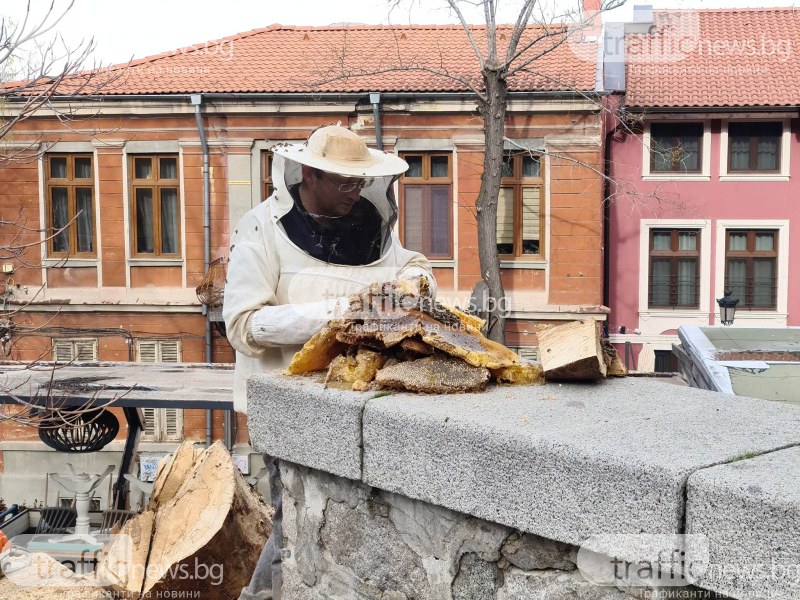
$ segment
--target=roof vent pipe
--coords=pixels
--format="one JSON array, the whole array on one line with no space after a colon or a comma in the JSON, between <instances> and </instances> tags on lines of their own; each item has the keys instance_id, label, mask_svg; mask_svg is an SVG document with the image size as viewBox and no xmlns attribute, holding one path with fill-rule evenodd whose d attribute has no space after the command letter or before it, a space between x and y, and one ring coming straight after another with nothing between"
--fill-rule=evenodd
<instances>
[{"instance_id":1,"label":"roof vent pipe","mask_svg":"<svg viewBox=\"0 0 800 600\"><path fill-rule=\"evenodd\" d=\"M378 92L373 92L369 94L371 103L373 107L374 125L376 140L376 146L378 150L383 150L383 146L382 133L380 121L380 102L381 94Z\"/></svg>"}]
</instances>

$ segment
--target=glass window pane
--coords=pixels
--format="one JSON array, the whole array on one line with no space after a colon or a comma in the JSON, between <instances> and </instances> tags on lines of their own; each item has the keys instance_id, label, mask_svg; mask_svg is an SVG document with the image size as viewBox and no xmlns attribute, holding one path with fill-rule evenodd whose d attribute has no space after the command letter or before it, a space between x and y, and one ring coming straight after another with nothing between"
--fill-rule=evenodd
<instances>
[{"instance_id":1,"label":"glass window pane","mask_svg":"<svg viewBox=\"0 0 800 600\"><path fill-rule=\"evenodd\" d=\"M677 306L697 306L697 259L691 258L689 259L683 258L678 261L677 301Z\"/></svg>"},{"instance_id":2,"label":"glass window pane","mask_svg":"<svg viewBox=\"0 0 800 600\"><path fill-rule=\"evenodd\" d=\"M525 156L523 159L523 177L540 177L540 157Z\"/></svg>"},{"instance_id":3,"label":"glass window pane","mask_svg":"<svg viewBox=\"0 0 800 600\"><path fill-rule=\"evenodd\" d=\"M746 261L738 259L728 259L726 266L726 275L727 283L726 288L732 292L732 298L740 300L740 307L747 303L746 296Z\"/></svg>"},{"instance_id":4,"label":"glass window pane","mask_svg":"<svg viewBox=\"0 0 800 600\"><path fill-rule=\"evenodd\" d=\"M671 151L671 138L658 137L654 135L651 135L651 153L653 160L653 171L666 171L671 170L672 166Z\"/></svg>"},{"instance_id":5,"label":"glass window pane","mask_svg":"<svg viewBox=\"0 0 800 600\"><path fill-rule=\"evenodd\" d=\"M729 136L730 158L730 169L734 171L738 170L742 171L746 171L750 169L750 138L741 136Z\"/></svg>"},{"instance_id":6,"label":"glass window pane","mask_svg":"<svg viewBox=\"0 0 800 600\"><path fill-rule=\"evenodd\" d=\"M730 232L729 235L729 245L728 247L729 251L739 252L747 250L747 234L744 232Z\"/></svg>"},{"instance_id":7,"label":"glass window pane","mask_svg":"<svg viewBox=\"0 0 800 600\"><path fill-rule=\"evenodd\" d=\"M75 179L92 179L92 170L91 165L92 161L90 157L75 157Z\"/></svg>"},{"instance_id":8,"label":"glass window pane","mask_svg":"<svg viewBox=\"0 0 800 600\"><path fill-rule=\"evenodd\" d=\"M650 304L656 306L670 306L670 273L671 263L670 259L653 259L651 263L650 284Z\"/></svg>"},{"instance_id":9,"label":"glass window pane","mask_svg":"<svg viewBox=\"0 0 800 600\"><path fill-rule=\"evenodd\" d=\"M540 225L541 203L541 188L537 186L532 186L523 188L522 193L522 254L538 254L540 246Z\"/></svg>"},{"instance_id":10,"label":"glass window pane","mask_svg":"<svg viewBox=\"0 0 800 600\"><path fill-rule=\"evenodd\" d=\"M148 188L137 188L135 191L136 213L136 249L137 253L154 253L154 247L153 198L152 190Z\"/></svg>"},{"instance_id":11,"label":"glass window pane","mask_svg":"<svg viewBox=\"0 0 800 600\"><path fill-rule=\"evenodd\" d=\"M698 171L700 166L699 163L699 152L700 142L699 138L682 137L680 141L680 161L679 170L686 171Z\"/></svg>"},{"instance_id":12,"label":"glass window pane","mask_svg":"<svg viewBox=\"0 0 800 600\"><path fill-rule=\"evenodd\" d=\"M693 250L697 250L697 233L695 232L683 231L678 233L678 250L687 251Z\"/></svg>"},{"instance_id":13,"label":"glass window pane","mask_svg":"<svg viewBox=\"0 0 800 600\"><path fill-rule=\"evenodd\" d=\"M66 157L50 157L50 177L54 178L67 179L67 161Z\"/></svg>"},{"instance_id":14,"label":"glass window pane","mask_svg":"<svg viewBox=\"0 0 800 600\"><path fill-rule=\"evenodd\" d=\"M778 166L778 138L761 137L758 141L756 150L757 154L757 161L756 168L759 170L777 170Z\"/></svg>"},{"instance_id":15,"label":"glass window pane","mask_svg":"<svg viewBox=\"0 0 800 600\"><path fill-rule=\"evenodd\" d=\"M671 232L667 231L654 231L652 235L653 235L653 250L671 250Z\"/></svg>"},{"instance_id":16,"label":"glass window pane","mask_svg":"<svg viewBox=\"0 0 800 600\"><path fill-rule=\"evenodd\" d=\"M506 187L500 189L500 193L498 198L497 221L497 236L498 252L505 254L513 254L514 228L514 189ZM501 245L503 249L511 249L504 252L500 252Z\"/></svg>"},{"instance_id":17,"label":"glass window pane","mask_svg":"<svg viewBox=\"0 0 800 600\"><path fill-rule=\"evenodd\" d=\"M754 259L753 264L754 273L753 284L753 306L758 307L773 307L775 302L774 297L775 290L774 267L774 259Z\"/></svg>"},{"instance_id":18,"label":"glass window pane","mask_svg":"<svg viewBox=\"0 0 800 600\"><path fill-rule=\"evenodd\" d=\"M160 161L160 179L177 179L177 158L165 158L163 157L159 159Z\"/></svg>"},{"instance_id":19,"label":"glass window pane","mask_svg":"<svg viewBox=\"0 0 800 600\"><path fill-rule=\"evenodd\" d=\"M65 228L69 222L69 214L68 193L67 188L51 188L51 219L54 236L52 240L52 248L54 252L69 252L69 239L68 232Z\"/></svg>"},{"instance_id":20,"label":"glass window pane","mask_svg":"<svg viewBox=\"0 0 800 600\"><path fill-rule=\"evenodd\" d=\"M152 179L152 159L148 158L137 158L134 159L134 179Z\"/></svg>"},{"instance_id":21,"label":"glass window pane","mask_svg":"<svg viewBox=\"0 0 800 600\"><path fill-rule=\"evenodd\" d=\"M164 254L178 254L178 197L177 190L173 188L161 189L161 252Z\"/></svg>"},{"instance_id":22,"label":"glass window pane","mask_svg":"<svg viewBox=\"0 0 800 600\"><path fill-rule=\"evenodd\" d=\"M451 209L450 186L432 186L430 200L430 254L433 256L445 256L449 257L451 254Z\"/></svg>"},{"instance_id":23,"label":"glass window pane","mask_svg":"<svg viewBox=\"0 0 800 600\"><path fill-rule=\"evenodd\" d=\"M419 252L423 252L423 243L422 228L423 210L422 195L423 187L418 185L404 185L403 231L404 245L407 249Z\"/></svg>"},{"instance_id":24,"label":"glass window pane","mask_svg":"<svg viewBox=\"0 0 800 600\"><path fill-rule=\"evenodd\" d=\"M514 159L513 155L509 154L504 154L501 167L501 177L513 177L514 175L513 169Z\"/></svg>"},{"instance_id":25,"label":"glass window pane","mask_svg":"<svg viewBox=\"0 0 800 600\"><path fill-rule=\"evenodd\" d=\"M755 251L774 251L774 233L770 232L757 232L755 235Z\"/></svg>"},{"instance_id":26,"label":"glass window pane","mask_svg":"<svg viewBox=\"0 0 800 600\"><path fill-rule=\"evenodd\" d=\"M407 156L403 159L408 163L409 167L405 174L406 177L423 177L422 160L422 156Z\"/></svg>"},{"instance_id":27,"label":"glass window pane","mask_svg":"<svg viewBox=\"0 0 800 600\"><path fill-rule=\"evenodd\" d=\"M431 156L430 162L431 164L431 177L440 178L445 178L449 177L449 161L448 156Z\"/></svg>"},{"instance_id":28,"label":"glass window pane","mask_svg":"<svg viewBox=\"0 0 800 600\"><path fill-rule=\"evenodd\" d=\"M76 188L76 221L77 245L77 252L93 252L93 221L92 188Z\"/></svg>"}]
</instances>

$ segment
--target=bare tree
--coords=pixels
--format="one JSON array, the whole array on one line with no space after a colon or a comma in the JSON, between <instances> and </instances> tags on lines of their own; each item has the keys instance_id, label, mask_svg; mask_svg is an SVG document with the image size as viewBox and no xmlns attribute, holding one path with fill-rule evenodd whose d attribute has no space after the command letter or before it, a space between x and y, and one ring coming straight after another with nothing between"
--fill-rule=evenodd
<instances>
[{"instance_id":1,"label":"bare tree","mask_svg":"<svg viewBox=\"0 0 800 600\"><path fill-rule=\"evenodd\" d=\"M29 0L23 15L17 21L3 15L0 6L0 166L13 162L36 160L47 147L38 140L19 144L2 143L13 139L14 131L24 120L45 112L69 127L69 122L77 118L69 99L77 97L90 98L109 86L126 72L125 68L104 69L95 64L88 65L95 46L91 38L71 48L55 30L72 8L75 0L50 0L43 15L35 16ZM37 224L27 223L22 205L17 214L3 214L0 218L0 261L20 267L38 268L38 249L51 238L72 225L74 218L61 229L43 232ZM50 389L40 397L31 401L19 396L19 392L0 382L0 388L6 396L18 398L17 407L0 410L0 421L7 420L33 426L68 427L81 425L89 406L67 408L60 397ZM25 306L10 306L9 299L13 293L11 276L0 282L0 361L6 360L10 351L11 332L15 329L13 319Z\"/></svg>"},{"instance_id":2,"label":"bare tree","mask_svg":"<svg viewBox=\"0 0 800 600\"><path fill-rule=\"evenodd\" d=\"M506 313L497 247L497 217L505 142L512 142L504 135L510 80L516 76L559 84L559 89L572 90L589 98L587 91L575 90L566 73L560 82L557 77L537 69L537 62L563 45L580 39L587 27L599 24L599 14L622 5L626 0L596 0L597 10L585 11L579 9L564 11L561 15L554 12L558 4L547 6L543 0L523 0L513 25L500 25L497 20L499 0L442 0L442 5L453 13L462 27L479 64L480 78L450 70L443 60L440 64L405 62L398 48L394 64L360 69L346 56L347 43L334 59L335 67L327 71L315 85L352 77L362 77L396 71L422 71L453 80L474 95L483 125L485 148L481 186L473 211L477 221L481 278L488 288L488 337L503 343ZM470 9L482 9L484 26L477 28L468 22L464 12ZM390 15L410 0L389 0ZM597 98L591 98L602 110L606 110ZM603 179L606 175L595 168L594 172Z\"/></svg>"},{"instance_id":3,"label":"bare tree","mask_svg":"<svg viewBox=\"0 0 800 600\"><path fill-rule=\"evenodd\" d=\"M51 0L43 16L33 16L32 1L28 0L24 15L16 21L0 13L0 141L7 138L18 124L45 109L65 124L76 117L69 102L55 102L76 97L90 98L100 93L125 74L125 68L106 69L90 61L95 47L94 39L83 40L72 48L55 30L72 8L75 0L64 0L57 9L58 0ZM34 142L29 148L18 148L0 153L0 164L17 159L30 160L32 149L36 155L40 145Z\"/></svg>"}]
</instances>

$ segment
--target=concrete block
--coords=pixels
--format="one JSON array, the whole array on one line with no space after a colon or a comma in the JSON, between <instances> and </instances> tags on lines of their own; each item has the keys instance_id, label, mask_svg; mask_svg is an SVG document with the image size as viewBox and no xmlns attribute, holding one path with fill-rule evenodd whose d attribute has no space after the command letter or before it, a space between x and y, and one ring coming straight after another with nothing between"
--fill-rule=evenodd
<instances>
[{"instance_id":1,"label":"concrete block","mask_svg":"<svg viewBox=\"0 0 800 600\"><path fill-rule=\"evenodd\" d=\"M762 452L800 442L800 411L796 407L677 386L642 378L628 378L589 384L549 384L542 386L501 387L475 394L429 396L394 394L368 401L364 414L364 482L371 485L555 540L578 545L594 534L681 533L683 528L685 483L690 474L700 469L730 460L748 451Z\"/></svg>"},{"instance_id":2,"label":"concrete block","mask_svg":"<svg viewBox=\"0 0 800 600\"><path fill-rule=\"evenodd\" d=\"M252 377L248 383L248 425L252 446L256 451L351 479L361 479L361 448L362 442L361 425L363 406L375 393L361 393L324 388L317 375L307 377L287 376L274 372Z\"/></svg>"},{"instance_id":3,"label":"concrete block","mask_svg":"<svg viewBox=\"0 0 800 600\"><path fill-rule=\"evenodd\" d=\"M704 563L689 553L689 579L695 584L735 598L785 600L800 598L800 448L791 448L698 471L689 477L687 499L687 533L705 535L708 539L708 564Z\"/></svg>"}]
</instances>

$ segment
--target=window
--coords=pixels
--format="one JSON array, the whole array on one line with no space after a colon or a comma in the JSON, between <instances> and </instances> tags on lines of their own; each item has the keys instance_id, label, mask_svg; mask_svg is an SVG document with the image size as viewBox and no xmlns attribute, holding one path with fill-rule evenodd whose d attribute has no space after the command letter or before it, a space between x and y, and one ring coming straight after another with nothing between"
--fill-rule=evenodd
<instances>
[{"instance_id":1,"label":"window","mask_svg":"<svg viewBox=\"0 0 800 600\"><path fill-rule=\"evenodd\" d=\"M92 257L96 256L94 232L93 183L92 154L49 154L45 158L46 177L48 253L55 256Z\"/></svg>"},{"instance_id":2,"label":"window","mask_svg":"<svg viewBox=\"0 0 800 600\"><path fill-rule=\"evenodd\" d=\"M131 160L132 185L133 249L133 256L179 256L180 241L179 214L178 160L176 155L132 155Z\"/></svg>"},{"instance_id":3,"label":"window","mask_svg":"<svg viewBox=\"0 0 800 600\"><path fill-rule=\"evenodd\" d=\"M410 166L400 181L402 216L401 236L405 247L422 253L432 259L452 259L452 168L451 153L418 153L401 155Z\"/></svg>"},{"instance_id":4,"label":"window","mask_svg":"<svg viewBox=\"0 0 800 600\"><path fill-rule=\"evenodd\" d=\"M782 122L730 122L728 126L728 171L732 173L741 172L780 172L782 129Z\"/></svg>"},{"instance_id":5,"label":"window","mask_svg":"<svg viewBox=\"0 0 800 600\"><path fill-rule=\"evenodd\" d=\"M262 165L261 172L262 186L261 184L262 196L262 200L268 199L275 189L272 183L272 169L273 153L270 151L261 151L261 161Z\"/></svg>"},{"instance_id":6,"label":"window","mask_svg":"<svg viewBox=\"0 0 800 600\"><path fill-rule=\"evenodd\" d=\"M703 123L652 123L650 133L650 168L652 173L664 172L695 173L700 173L702 168L702 155Z\"/></svg>"},{"instance_id":7,"label":"window","mask_svg":"<svg viewBox=\"0 0 800 600\"><path fill-rule=\"evenodd\" d=\"M183 410L167 408L143 408L144 422L142 441L166 442L183 441ZM181 362L181 348L179 340L146 340L142 339L136 341L136 351L137 361L154 363L167 362Z\"/></svg>"},{"instance_id":8,"label":"window","mask_svg":"<svg viewBox=\"0 0 800 600\"><path fill-rule=\"evenodd\" d=\"M726 230L725 270L725 289L732 291L732 297L739 300L737 308L754 309L776 309L778 230Z\"/></svg>"},{"instance_id":9,"label":"window","mask_svg":"<svg viewBox=\"0 0 800 600\"><path fill-rule=\"evenodd\" d=\"M700 231L692 229L652 229L650 234L649 307L677 308L699 308L699 283Z\"/></svg>"},{"instance_id":10,"label":"window","mask_svg":"<svg viewBox=\"0 0 800 600\"><path fill-rule=\"evenodd\" d=\"M507 153L503 159L501 187L498 200L497 223L497 253L508 258L541 256L543 251L542 238L542 204L544 196L541 169L541 157L528 154Z\"/></svg>"},{"instance_id":11,"label":"window","mask_svg":"<svg viewBox=\"0 0 800 600\"><path fill-rule=\"evenodd\" d=\"M97 339L88 338L86 339L54 339L52 346L53 360L59 362L92 362L97 360Z\"/></svg>"}]
</instances>

